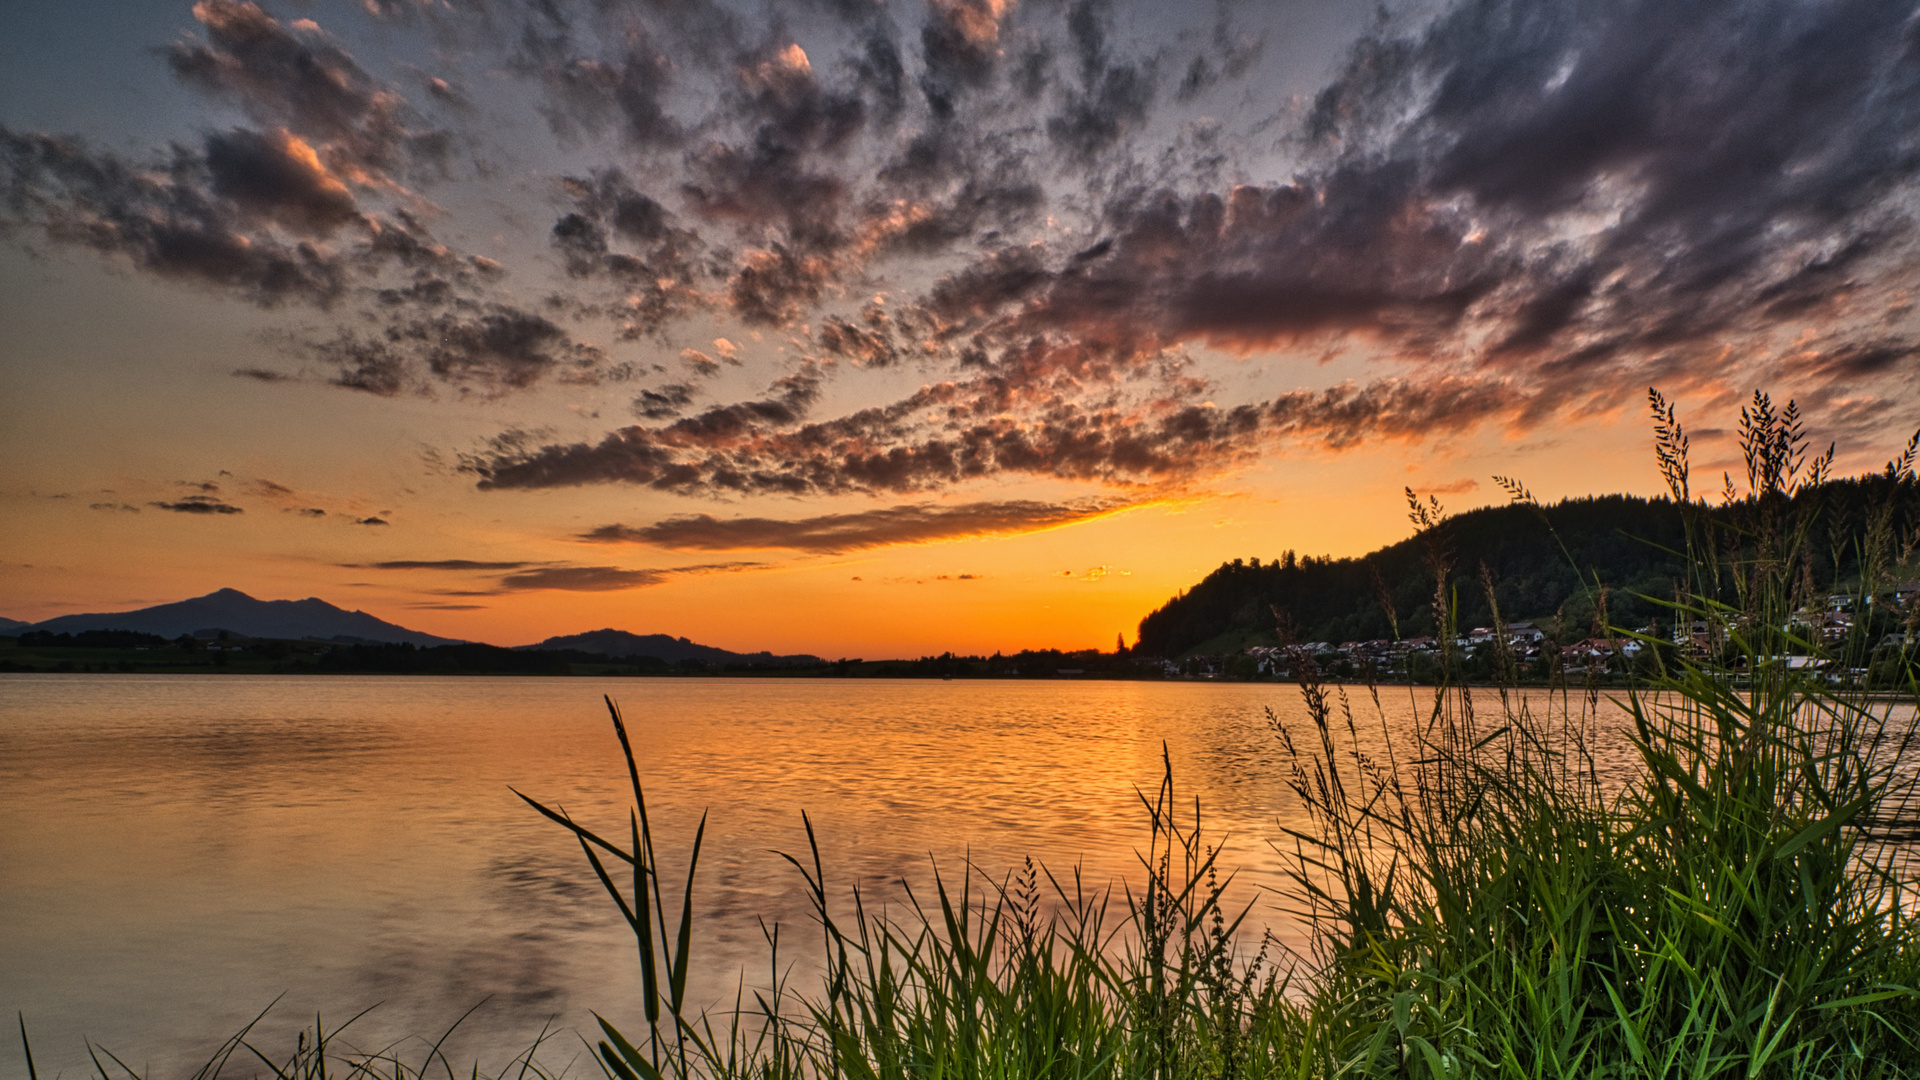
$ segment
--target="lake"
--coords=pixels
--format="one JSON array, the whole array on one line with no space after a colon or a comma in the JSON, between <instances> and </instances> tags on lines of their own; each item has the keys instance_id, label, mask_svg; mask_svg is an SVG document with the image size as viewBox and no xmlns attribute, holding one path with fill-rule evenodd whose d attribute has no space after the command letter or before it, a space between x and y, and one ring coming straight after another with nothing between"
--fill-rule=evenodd
<instances>
[{"instance_id":1,"label":"lake","mask_svg":"<svg viewBox=\"0 0 1920 1080\"><path fill-rule=\"evenodd\" d=\"M563 1033L541 1056L558 1065L581 1053L593 1010L641 1030L633 941L571 838L512 795L516 787L609 836L623 836L630 791L601 694L624 707L664 863L677 876L703 810L711 813L696 888L695 996L713 1002L770 982L760 918L782 925L782 954L802 959L793 984L810 992L803 948L815 935L799 876L773 852L806 850L801 811L811 814L833 892L900 902L899 880L958 879L968 862L998 880L1026 856L1100 886L1134 875L1149 833L1138 793L1158 787L1164 746L1183 794L1197 797L1258 924L1295 943L1301 936L1266 890L1281 883L1280 824L1303 825L1265 709L1306 726L1297 687L1273 684L839 680L0 675L0 1010L24 1012L42 1076L87 1072L86 1038L160 1080L186 1074L275 997L260 1046L276 1053L318 1012L330 1025L379 1002L348 1034L365 1050L440 1031L484 1000L449 1048L456 1066L500 1070L551 1020ZM1404 689L1383 692L1386 728L1400 731L1429 701ZM26 1075L11 1038L0 1041L8 1075ZM1383 722L1359 689L1361 708L1371 741ZM418 1061L426 1044L407 1041L400 1053Z\"/></svg>"}]
</instances>

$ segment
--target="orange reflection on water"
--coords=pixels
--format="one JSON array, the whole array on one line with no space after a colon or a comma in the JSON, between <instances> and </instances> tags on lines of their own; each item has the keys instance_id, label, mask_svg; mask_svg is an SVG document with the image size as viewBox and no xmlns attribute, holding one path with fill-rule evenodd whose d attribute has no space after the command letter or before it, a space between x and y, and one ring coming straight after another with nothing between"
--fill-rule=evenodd
<instances>
[{"instance_id":1,"label":"orange reflection on water","mask_svg":"<svg viewBox=\"0 0 1920 1080\"><path fill-rule=\"evenodd\" d=\"M670 879L704 811L711 814L697 888L694 996L714 1003L771 980L759 918L783 924L782 953L804 965L813 934L799 877L772 852L805 850L800 812L811 814L834 895L898 902L900 878L926 882L935 862L952 882L968 861L996 880L1027 856L1097 887L1136 875L1148 823L1137 792L1159 784L1164 746L1185 799L1197 796L1257 926L1300 940L1270 895L1284 867L1268 843L1302 822L1265 709L1304 727L1297 689L1288 685L950 681L136 676L0 676L0 1005L25 1012L44 1071L85 1066L83 1036L166 1071L193 1065L276 995L287 993L265 1033L269 1041L322 1012L336 1020L385 1001L359 1029L362 1046L438 1032L476 1002L487 1001L451 1054L499 1069L548 1021L586 1031L593 1008L622 1023L640 1012L632 942L570 838L513 797L509 784L613 837L625 833L629 790L600 694L622 702ZM1404 732L1427 700L1403 690L1384 695L1385 730ZM1389 740L1370 700L1360 699L1363 739L1378 748Z\"/></svg>"}]
</instances>

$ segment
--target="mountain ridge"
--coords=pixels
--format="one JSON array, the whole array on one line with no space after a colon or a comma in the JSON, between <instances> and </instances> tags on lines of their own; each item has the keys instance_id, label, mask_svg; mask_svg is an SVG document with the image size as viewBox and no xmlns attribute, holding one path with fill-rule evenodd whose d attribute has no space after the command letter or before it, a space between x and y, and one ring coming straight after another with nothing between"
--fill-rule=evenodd
<instances>
[{"instance_id":1,"label":"mountain ridge","mask_svg":"<svg viewBox=\"0 0 1920 1080\"><path fill-rule=\"evenodd\" d=\"M219 630L252 638L331 641L376 644L408 644L424 648L470 643L414 630L357 610L349 611L313 596L300 600L260 600L231 587L184 600L121 612L80 613L34 622L0 619L0 633L12 635L31 632L75 634L91 631L130 631L172 638ZM741 653L661 633L643 635L609 628L555 637L533 644L514 647L514 651L572 651L618 659L649 657L671 664L686 661L783 667L820 665L826 661L811 654L776 655L768 651Z\"/></svg>"},{"instance_id":2,"label":"mountain ridge","mask_svg":"<svg viewBox=\"0 0 1920 1080\"><path fill-rule=\"evenodd\" d=\"M259 600L237 589L223 588L202 596L123 612L83 613L61 616L16 628L24 632L77 633L89 630L122 630L150 633L172 638L205 630L224 630L249 637L289 639L353 639L428 647L461 643L461 639L445 638L400 626L359 610L348 611L312 596L301 600Z\"/></svg>"},{"instance_id":3,"label":"mountain ridge","mask_svg":"<svg viewBox=\"0 0 1920 1080\"><path fill-rule=\"evenodd\" d=\"M657 633L644 635L610 628L576 634L555 636L538 643L515 647L521 651L555 651L570 650L616 658L650 657L674 664L687 659L714 663L755 663L773 666L816 666L826 661L810 654L776 655L768 651L741 653L693 642L686 638Z\"/></svg>"}]
</instances>

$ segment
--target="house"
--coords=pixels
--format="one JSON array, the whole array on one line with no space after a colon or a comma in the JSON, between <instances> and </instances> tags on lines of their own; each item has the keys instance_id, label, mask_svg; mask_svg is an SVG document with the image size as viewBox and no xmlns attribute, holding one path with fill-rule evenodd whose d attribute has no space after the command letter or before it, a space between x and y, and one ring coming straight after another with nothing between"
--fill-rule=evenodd
<instances>
[{"instance_id":1,"label":"house","mask_svg":"<svg viewBox=\"0 0 1920 1080\"><path fill-rule=\"evenodd\" d=\"M1537 644L1544 640L1545 636L1544 632L1531 621L1523 621L1510 624L1506 627L1509 642L1515 644Z\"/></svg>"}]
</instances>

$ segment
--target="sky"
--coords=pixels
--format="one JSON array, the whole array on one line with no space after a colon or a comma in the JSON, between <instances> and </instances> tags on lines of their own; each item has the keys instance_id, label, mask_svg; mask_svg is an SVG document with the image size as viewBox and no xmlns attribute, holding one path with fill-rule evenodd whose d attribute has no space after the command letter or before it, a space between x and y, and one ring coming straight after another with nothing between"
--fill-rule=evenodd
<instances>
[{"instance_id":1,"label":"sky","mask_svg":"<svg viewBox=\"0 0 1920 1080\"><path fill-rule=\"evenodd\" d=\"M1360 554L1407 536L1407 488L1458 510L1506 499L1494 476L1517 478L1542 499L1663 490L1651 453L1646 391L1662 390L1692 433L1696 476L1740 471L1728 431L1755 390L1794 401L1843 474L1877 467L1920 425L1920 17L1911 5L1857 0L1496 0L1411 4L1310 0L1173 4L1102 0L400 0L13 3L0 21L0 614L23 620L157 604L232 586L264 599L314 597L444 636L515 645L602 627L679 635L731 649L874 657L1131 643L1141 617L1227 559Z\"/></svg>"}]
</instances>

